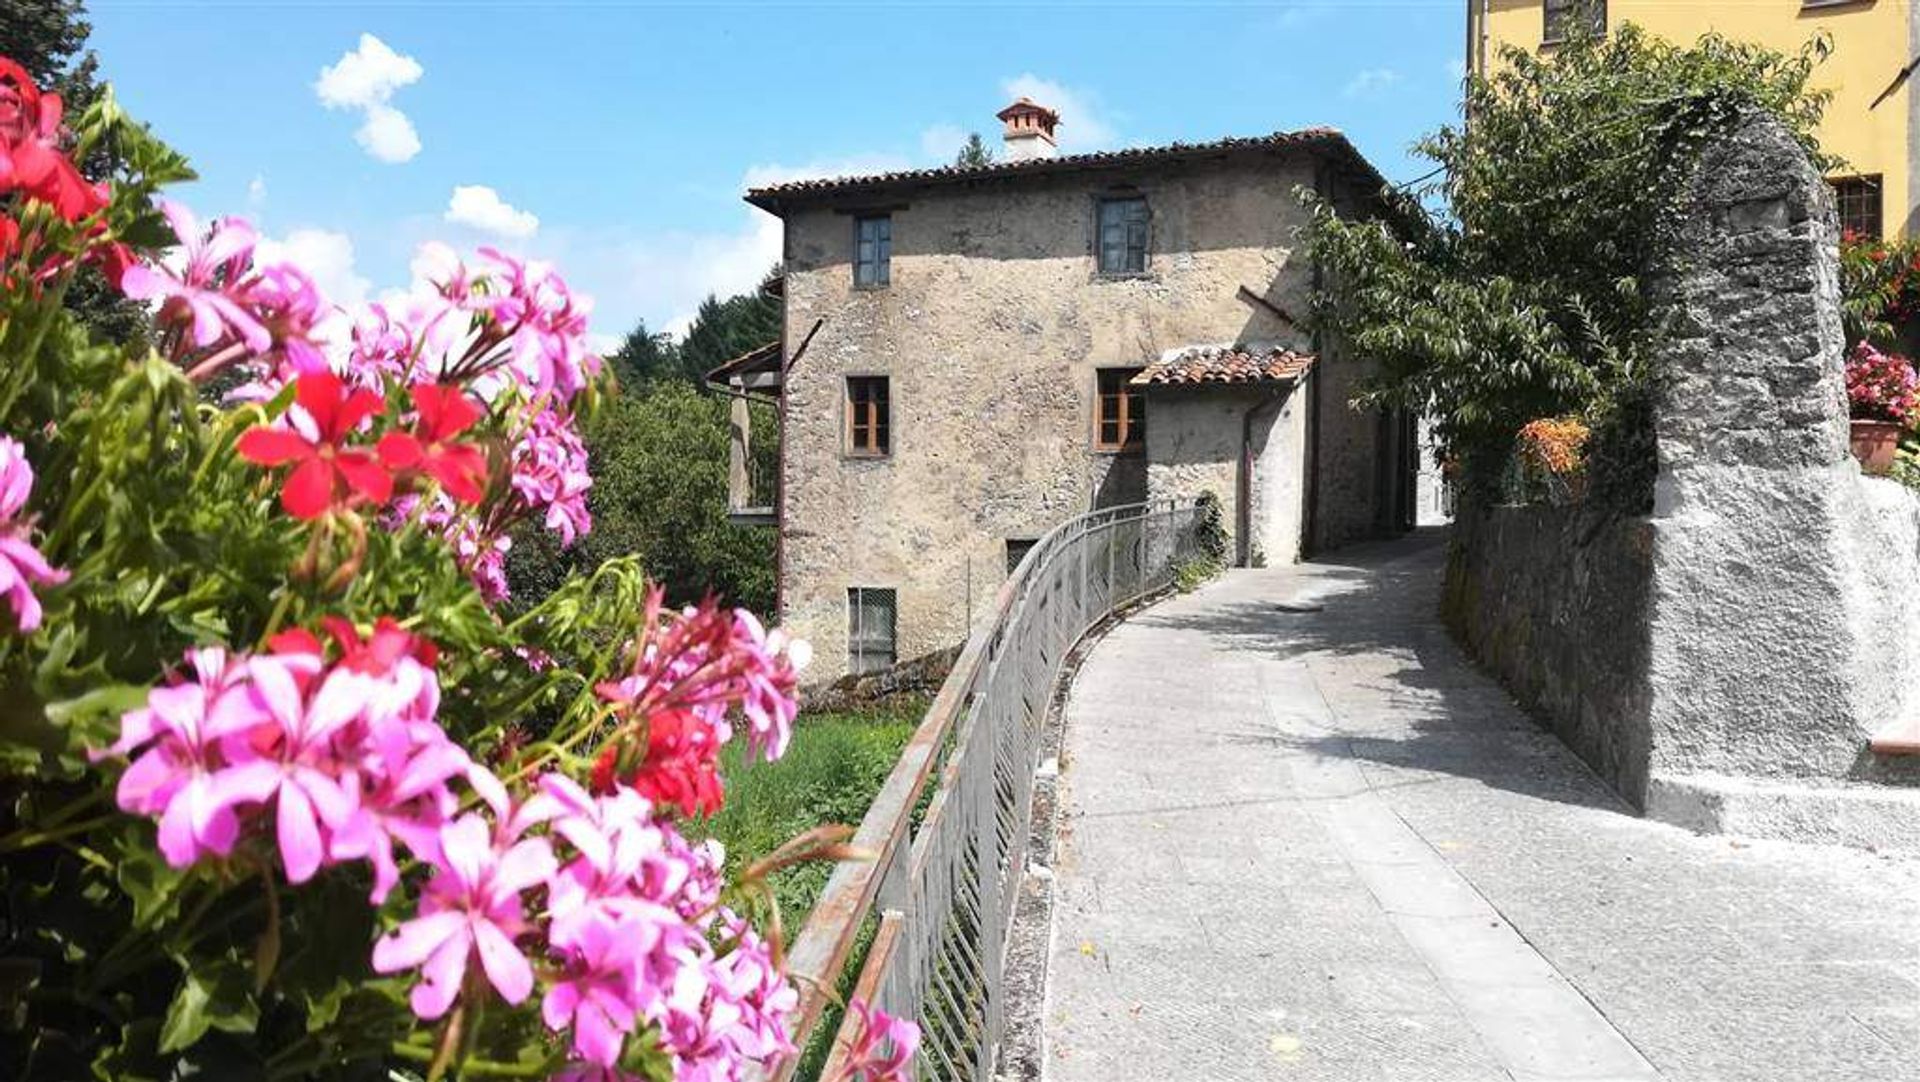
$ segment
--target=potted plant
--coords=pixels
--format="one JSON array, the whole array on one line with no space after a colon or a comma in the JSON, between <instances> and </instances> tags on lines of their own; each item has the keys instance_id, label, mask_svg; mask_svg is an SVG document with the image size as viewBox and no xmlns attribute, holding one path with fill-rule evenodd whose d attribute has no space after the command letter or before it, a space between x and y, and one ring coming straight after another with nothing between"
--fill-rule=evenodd
<instances>
[{"instance_id":1,"label":"potted plant","mask_svg":"<svg viewBox=\"0 0 1920 1082\"><path fill-rule=\"evenodd\" d=\"M1847 362L1846 379L1851 421L1851 441L1853 453L1867 472L1881 475L1892 468L1902 435L1920 412L1920 380L1907 357L1882 351L1865 341L1855 347Z\"/></svg>"}]
</instances>

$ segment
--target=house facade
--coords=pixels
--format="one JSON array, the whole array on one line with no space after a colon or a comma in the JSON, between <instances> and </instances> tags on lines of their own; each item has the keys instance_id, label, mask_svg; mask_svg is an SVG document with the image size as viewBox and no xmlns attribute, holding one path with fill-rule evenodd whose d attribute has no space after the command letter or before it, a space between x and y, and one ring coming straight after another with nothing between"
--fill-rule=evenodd
<instances>
[{"instance_id":1,"label":"house facade","mask_svg":"<svg viewBox=\"0 0 1920 1082\"><path fill-rule=\"evenodd\" d=\"M1413 520L1412 427L1403 420L1349 408L1365 366L1301 326L1315 278L1298 233L1308 218L1295 189L1312 189L1357 214L1381 188L1381 179L1341 134L1327 130L1068 157L1054 154L1052 112L1025 100L1004 111L1006 150L997 164L787 184L750 191L747 200L784 220L784 343L711 375L739 397L736 461L747 461L745 418L752 396L778 402L781 474L775 495L740 493L743 521L771 521L778 531L781 624L815 643L820 677L878 669L958 644L1031 543L1063 520L1095 508L1213 491L1223 502L1237 563L1286 563L1309 551L1401 529Z\"/></svg>"},{"instance_id":2,"label":"house facade","mask_svg":"<svg viewBox=\"0 0 1920 1082\"><path fill-rule=\"evenodd\" d=\"M1815 72L1814 86L1833 94L1817 134L1823 151L1841 158L1845 164L1828 178L1835 189L1843 230L1892 239L1920 225L1920 189L1913 180L1920 167L1920 99L1910 90L1916 57L1920 57L1920 7L1900 0L1638 0L1467 0L1467 55L1470 68L1484 74L1497 65L1503 47L1550 51L1582 22L1610 30L1629 22L1670 41L1688 44L1711 32L1794 55L1816 39L1827 41L1832 51Z\"/></svg>"}]
</instances>

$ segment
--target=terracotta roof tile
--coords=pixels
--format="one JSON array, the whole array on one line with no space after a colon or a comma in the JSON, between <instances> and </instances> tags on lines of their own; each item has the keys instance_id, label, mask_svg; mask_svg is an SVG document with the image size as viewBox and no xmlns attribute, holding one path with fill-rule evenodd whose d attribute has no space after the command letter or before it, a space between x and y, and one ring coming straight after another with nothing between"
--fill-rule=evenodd
<instances>
[{"instance_id":1,"label":"terracotta roof tile","mask_svg":"<svg viewBox=\"0 0 1920 1082\"><path fill-rule=\"evenodd\" d=\"M1277 347L1235 346L1200 346L1172 352L1134 377L1130 383L1144 386L1205 385L1269 383L1294 383L1310 370L1317 360L1315 356Z\"/></svg>"},{"instance_id":2,"label":"terracotta roof tile","mask_svg":"<svg viewBox=\"0 0 1920 1082\"><path fill-rule=\"evenodd\" d=\"M1047 175L1082 170L1155 163L1236 151L1299 148L1330 152L1360 174L1365 183L1376 189L1385 186L1385 181L1337 128L1313 127L1290 132L1277 132L1267 136L1226 138L1209 142L1170 145L991 163L978 166L949 166L860 176L797 180L748 190L745 201L777 214L783 204L904 185L937 184L1033 175Z\"/></svg>"}]
</instances>

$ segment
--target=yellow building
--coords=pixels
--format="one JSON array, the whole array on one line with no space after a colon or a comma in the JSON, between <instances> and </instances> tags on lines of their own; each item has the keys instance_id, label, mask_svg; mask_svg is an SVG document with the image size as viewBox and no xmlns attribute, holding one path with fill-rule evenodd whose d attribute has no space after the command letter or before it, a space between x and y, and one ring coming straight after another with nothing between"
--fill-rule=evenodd
<instances>
[{"instance_id":1,"label":"yellow building","mask_svg":"<svg viewBox=\"0 0 1920 1082\"><path fill-rule=\"evenodd\" d=\"M1845 160L1845 171L1833 177L1844 229L1887 237L1920 229L1920 184L1920 97L1911 93L1909 80L1920 57L1920 23L1911 0L1528 0L1468 0L1467 51L1473 69L1484 74L1504 46L1549 50L1583 16L1604 20L1609 29L1630 22L1671 41L1687 44L1710 31L1793 54L1823 32L1830 38L1834 51L1816 71L1815 84L1834 93L1818 135L1823 149Z\"/></svg>"}]
</instances>

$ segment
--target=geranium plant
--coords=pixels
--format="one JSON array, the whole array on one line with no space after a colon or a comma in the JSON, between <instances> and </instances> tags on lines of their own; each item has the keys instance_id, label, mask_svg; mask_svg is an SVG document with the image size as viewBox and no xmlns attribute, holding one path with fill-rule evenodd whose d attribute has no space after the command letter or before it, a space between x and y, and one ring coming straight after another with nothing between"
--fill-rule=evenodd
<instances>
[{"instance_id":1,"label":"geranium plant","mask_svg":"<svg viewBox=\"0 0 1920 1082\"><path fill-rule=\"evenodd\" d=\"M1902 355L1885 352L1863 341L1853 349L1846 362L1846 383L1851 418L1887 422L1907 427L1920 419L1920 381L1910 360Z\"/></svg>"},{"instance_id":2,"label":"geranium plant","mask_svg":"<svg viewBox=\"0 0 1920 1082\"><path fill-rule=\"evenodd\" d=\"M726 799L715 757L739 733L752 755L776 759L788 746L806 646L716 603L670 610L633 560L615 560L509 617L502 563L511 530L537 523L570 543L589 528L587 459L576 426L596 402L599 363L586 346L587 306L551 268L485 250L474 263L442 251L405 301L343 313L297 264L261 259L252 227L234 217L203 222L158 192L190 175L183 160L122 114L109 94L68 127L59 101L0 59L0 742L0 943L0 1075L11 1078L737 1078L793 1052L787 1021L797 993L784 975L764 875L782 860L844 855L837 831L819 830L728 883L720 850L682 830ZM78 276L97 274L153 310L151 338L134 346L92 340L62 302ZM71 163L110 141L119 175L87 179ZM911 1027L896 1026L878 1077L900 1076Z\"/></svg>"}]
</instances>

